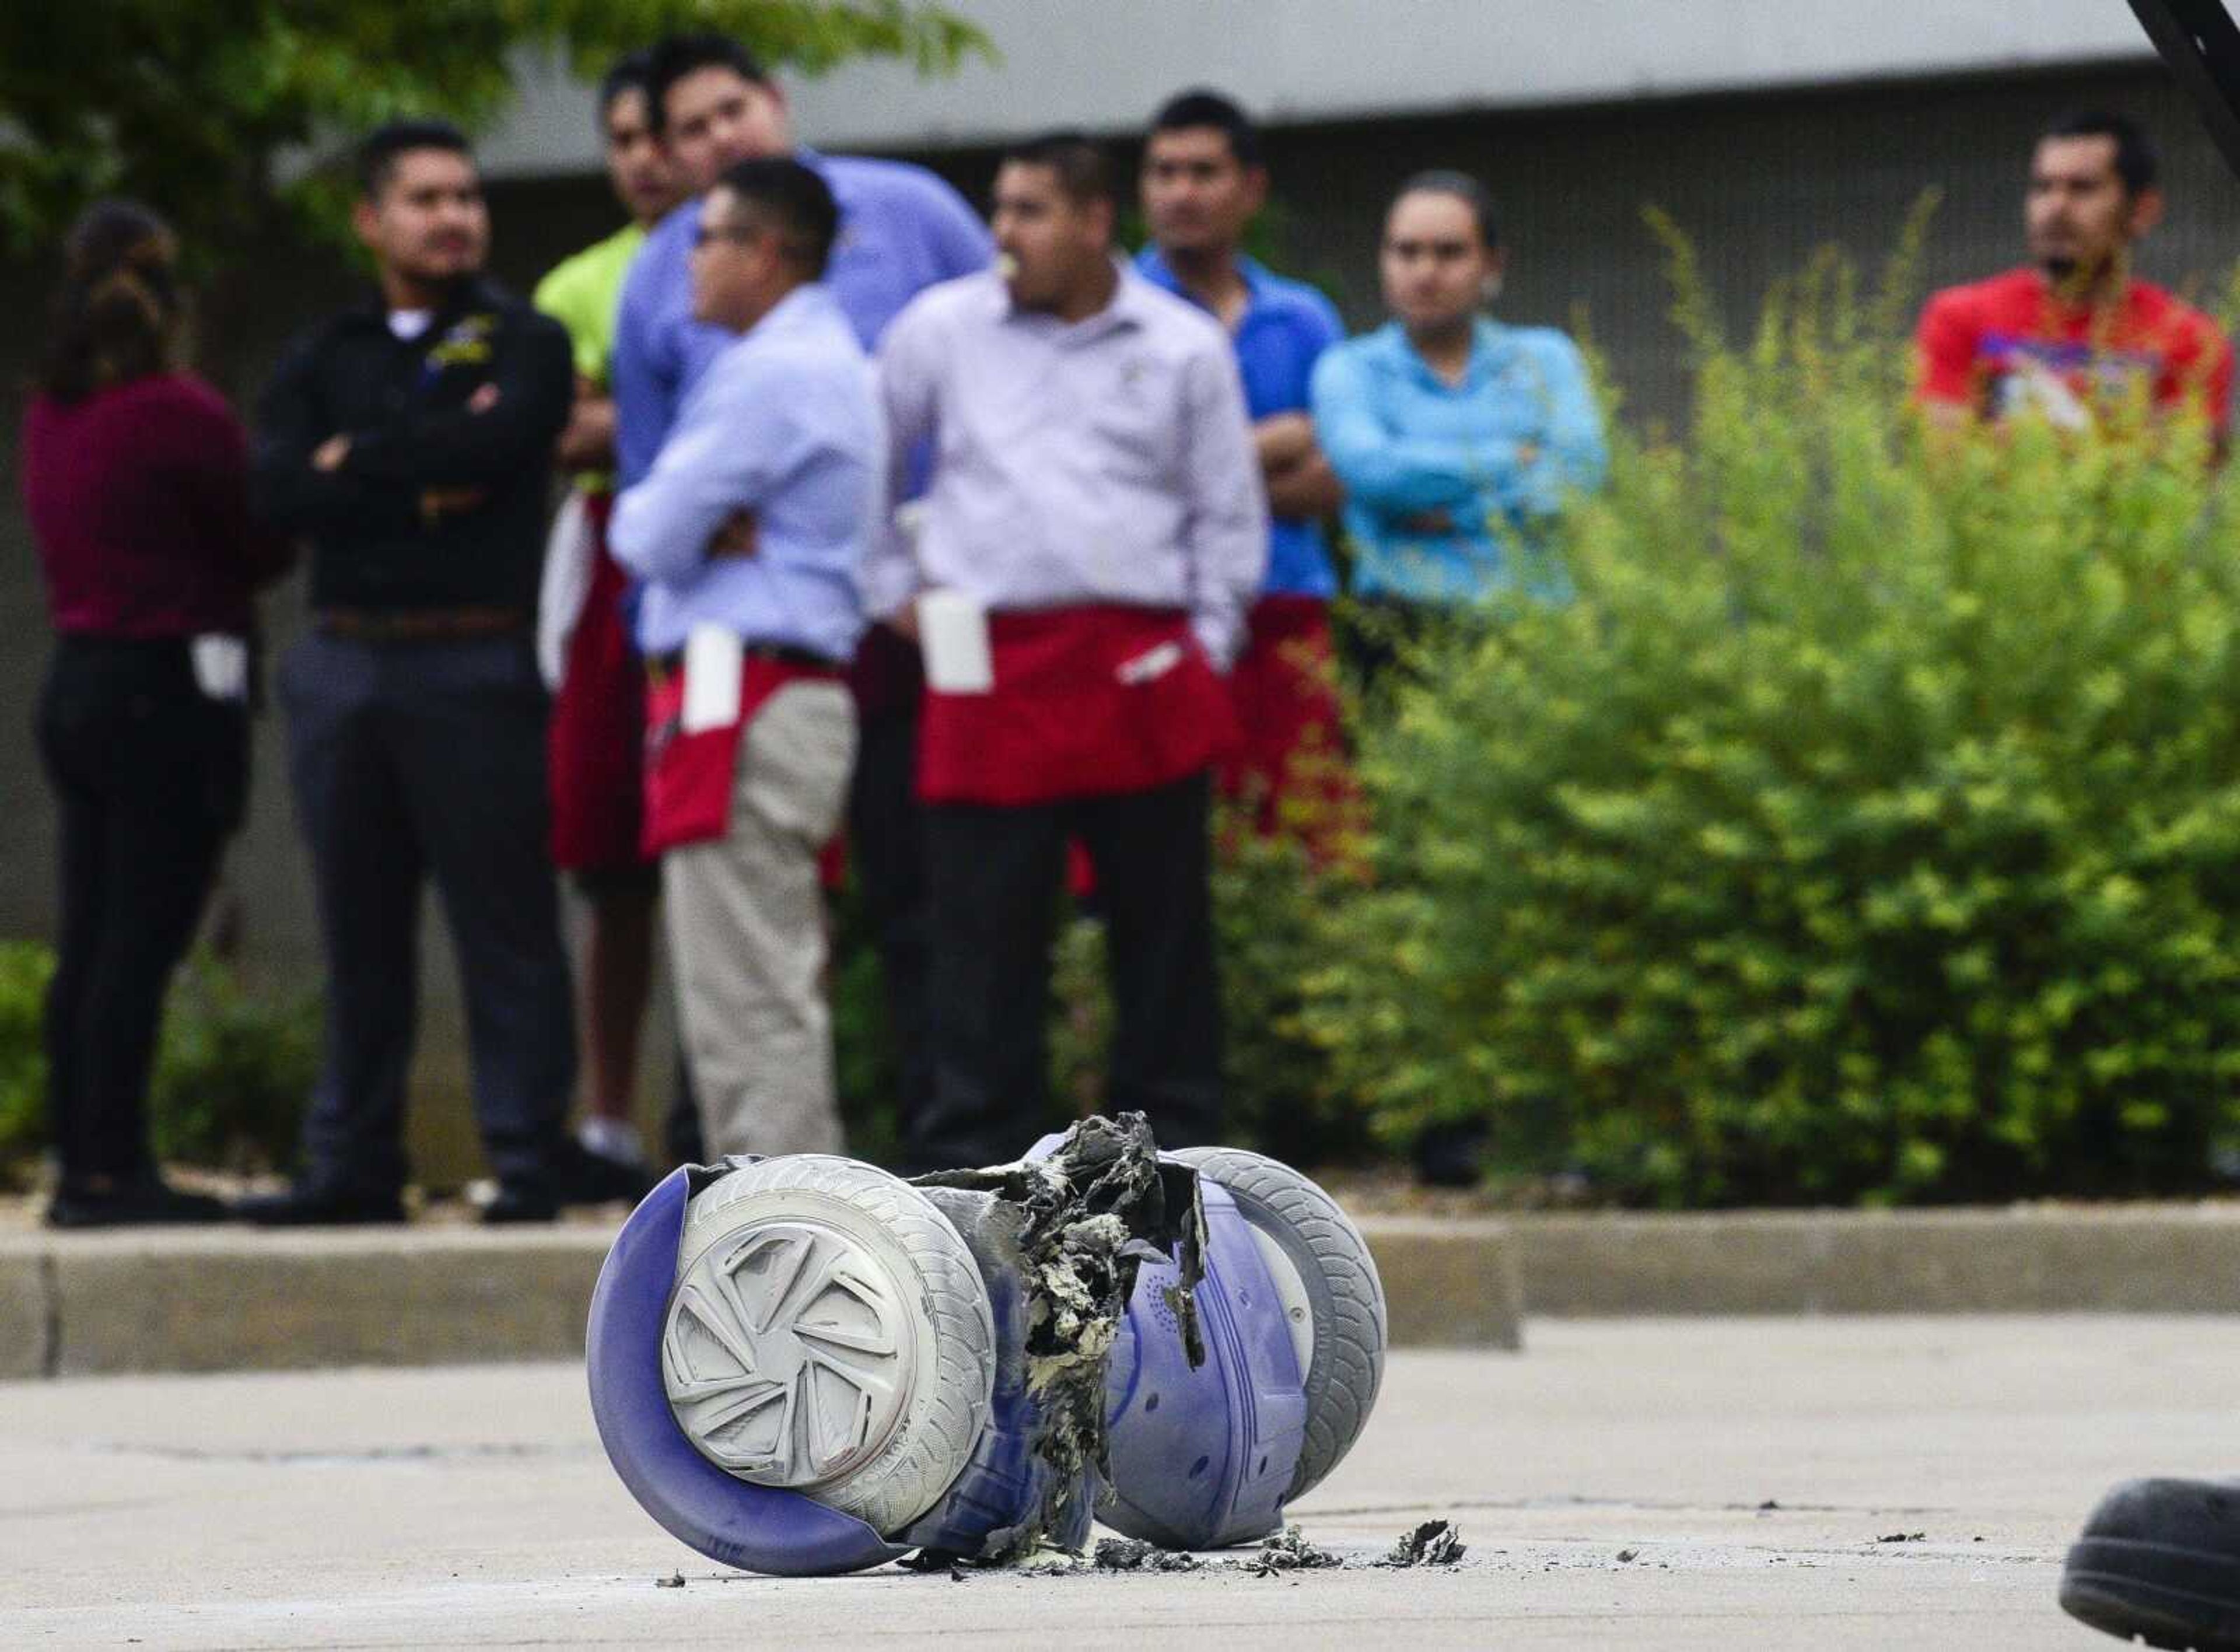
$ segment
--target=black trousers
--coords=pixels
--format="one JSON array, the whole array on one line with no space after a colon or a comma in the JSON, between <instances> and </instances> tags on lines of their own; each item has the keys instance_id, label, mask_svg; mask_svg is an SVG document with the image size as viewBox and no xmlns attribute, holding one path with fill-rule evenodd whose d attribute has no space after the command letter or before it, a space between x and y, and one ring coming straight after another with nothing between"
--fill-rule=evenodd
<instances>
[{"instance_id":1,"label":"black trousers","mask_svg":"<svg viewBox=\"0 0 2240 1652\"><path fill-rule=\"evenodd\" d=\"M50 1116L65 1188L95 1178L135 1179L149 1169L145 1095L169 978L189 946L215 878L225 840L240 823L248 780L248 722L243 706L210 701L197 689L184 640L132 641L64 638L49 669L37 716L37 743L60 810L58 948L43 1025Z\"/></svg>"},{"instance_id":2,"label":"black trousers","mask_svg":"<svg viewBox=\"0 0 2240 1652\"><path fill-rule=\"evenodd\" d=\"M298 820L311 856L329 976L324 1067L304 1129L304 1178L316 1184L384 1193L405 1180L403 1116L415 1029L418 924L423 884L431 874L456 947L467 1012L474 1102L485 1154L499 1178L525 1187L550 1188L557 1169L577 1061L571 994L549 848L545 696L527 637L383 644L314 635L291 649L280 673Z\"/></svg>"},{"instance_id":3,"label":"black trousers","mask_svg":"<svg viewBox=\"0 0 2240 1652\"><path fill-rule=\"evenodd\" d=\"M1092 860L1107 927L1116 1020L1108 1101L1111 1111L1145 1111L1163 1148L1209 1143L1220 1136L1222 1038L1210 890L1210 775L1203 774L1148 791L1020 808L935 803L925 809L930 880L931 1097L910 1128L906 1144L917 1169L1000 1162L1019 1157L1041 1131L1047 1111L1047 1035L1052 930L1067 841L1078 837Z\"/></svg>"},{"instance_id":4,"label":"black trousers","mask_svg":"<svg viewBox=\"0 0 2240 1652\"><path fill-rule=\"evenodd\" d=\"M925 808L917 791L917 718L914 710L865 715L860 725L858 750L849 803L849 850L862 889L864 916L879 955L887 1028L897 1065L898 1118L906 1141L932 1102L934 1070L928 1027L930 944L930 887Z\"/></svg>"}]
</instances>

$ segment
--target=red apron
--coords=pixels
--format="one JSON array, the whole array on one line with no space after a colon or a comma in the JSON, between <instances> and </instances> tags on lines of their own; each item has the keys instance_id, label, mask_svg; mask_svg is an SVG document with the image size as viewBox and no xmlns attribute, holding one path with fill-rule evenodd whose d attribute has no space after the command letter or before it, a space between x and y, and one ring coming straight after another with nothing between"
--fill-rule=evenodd
<instances>
[{"instance_id":1,"label":"red apron","mask_svg":"<svg viewBox=\"0 0 2240 1652\"><path fill-rule=\"evenodd\" d=\"M683 669L650 662L646 702L643 852L650 857L672 848L721 839L727 833L740 740L763 706L783 687L799 679L840 680L841 670L750 652L743 661L739 718L728 724L685 735L680 728L686 679Z\"/></svg>"},{"instance_id":2,"label":"red apron","mask_svg":"<svg viewBox=\"0 0 2240 1652\"><path fill-rule=\"evenodd\" d=\"M555 865L570 871L617 871L643 865L643 767L645 748L644 669L633 652L620 605L629 580L607 550L606 533L614 496L603 492L586 496L583 503L593 536L592 576L569 643L565 675L553 700L548 730L551 852Z\"/></svg>"},{"instance_id":3,"label":"red apron","mask_svg":"<svg viewBox=\"0 0 2240 1652\"><path fill-rule=\"evenodd\" d=\"M1230 697L1179 610L1100 605L989 616L993 687L983 694L952 694L927 688L921 716L919 790L926 802L1016 806L1153 789L1205 769L1234 745L1237 729Z\"/></svg>"}]
</instances>

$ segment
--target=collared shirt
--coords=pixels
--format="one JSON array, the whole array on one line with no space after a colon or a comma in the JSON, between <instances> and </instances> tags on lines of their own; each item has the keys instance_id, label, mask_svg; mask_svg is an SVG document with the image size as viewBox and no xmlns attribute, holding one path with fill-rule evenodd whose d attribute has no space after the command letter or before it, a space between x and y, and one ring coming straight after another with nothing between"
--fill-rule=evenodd
<instances>
[{"instance_id":1,"label":"collared shirt","mask_svg":"<svg viewBox=\"0 0 2240 1652\"><path fill-rule=\"evenodd\" d=\"M1231 332L1231 343L1240 369L1249 415L1256 422L1277 415L1308 410L1312 369L1323 351L1346 336L1335 307L1317 289L1275 274L1249 257L1238 257L1236 265L1247 287L1247 304ZM1269 565L1263 592L1329 599L1337 594L1337 583L1323 524L1319 520L1271 516ZM1139 253L1136 268L1148 281L1196 303L1155 244Z\"/></svg>"},{"instance_id":2,"label":"collared shirt","mask_svg":"<svg viewBox=\"0 0 2240 1652\"><path fill-rule=\"evenodd\" d=\"M1543 554L1546 525L1573 491L1598 486L1607 464L1601 422L1578 350L1556 329L1512 327L1479 317L1463 381L1450 385L1424 362L1397 321L1325 353L1312 375L1312 404L1320 445L1347 492L1344 522L1356 551L1355 590L1430 602L1468 602L1515 584L1550 598L1568 594L1568 576Z\"/></svg>"},{"instance_id":3,"label":"collared shirt","mask_svg":"<svg viewBox=\"0 0 2240 1652\"><path fill-rule=\"evenodd\" d=\"M873 349L890 321L919 291L935 283L988 267L993 248L985 227L957 193L929 170L900 163L820 155L802 148L796 157L819 172L832 190L841 214L841 229L824 279L865 350ZM617 413L617 470L625 486L647 474L693 385L732 336L693 318L689 259L701 216L697 199L676 208L651 232L630 271L618 310L612 376Z\"/></svg>"},{"instance_id":4,"label":"collared shirt","mask_svg":"<svg viewBox=\"0 0 2240 1652\"><path fill-rule=\"evenodd\" d=\"M634 223L555 265L534 290L533 301L537 308L561 323L569 333L577 376L605 390L608 385L620 296L628 272L648 233L643 225ZM602 490L609 479L597 471L578 474L577 486L589 491Z\"/></svg>"},{"instance_id":5,"label":"collared shirt","mask_svg":"<svg viewBox=\"0 0 2240 1652\"><path fill-rule=\"evenodd\" d=\"M917 509L915 550L890 536L865 581L874 615L890 614L925 586L962 590L993 610L1036 610L1097 603L1188 610L1196 634L1217 665L1226 667L1240 643L1243 611L1259 590L1267 557L1267 510L1238 374L1226 336L1203 313L1117 266L1117 287L1107 308L1077 323L1015 309L1003 280L992 271L948 283L921 296L891 325L880 353L880 380L889 423L890 502L906 496L900 459L918 441L932 439L933 474Z\"/></svg>"},{"instance_id":6,"label":"collared shirt","mask_svg":"<svg viewBox=\"0 0 2240 1652\"><path fill-rule=\"evenodd\" d=\"M855 580L881 516L886 455L873 370L835 296L820 283L799 287L710 362L649 476L620 496L609 531L613 555L645 585L637 619L637 643L648 655L678 649L697 624L722 623L751 642L806 649L839 663L850 656L864 623ZM757 551L751 557L709 557L706 547L728 518L743 510L756 516Z\"/></svg>"}]
</instances>

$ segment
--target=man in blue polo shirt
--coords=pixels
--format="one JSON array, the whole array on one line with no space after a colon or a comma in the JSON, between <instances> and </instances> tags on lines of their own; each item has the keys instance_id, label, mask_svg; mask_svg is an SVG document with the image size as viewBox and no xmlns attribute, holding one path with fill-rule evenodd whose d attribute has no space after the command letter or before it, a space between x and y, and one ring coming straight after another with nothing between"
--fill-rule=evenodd
<instances>
[{"instance_id":1,"label":"man in blue polo shirt","mask_svg":"<svg viewBox=\"0 0 2240 1652\"><path fill-rule=\"evenodd\" d=\"M1249 614L1249 635L1230 677L1243 742L1223 773L1224 791L1248 802L1263 833L1288 829L1327 849L1341 829L1350 791L1342 765L1329 606L1338 587L1323 524L1342 504L1341 488L1317 444L1307 395L1316 358L1345 336L1334 306L1313 287L1274 275L1241 250L1248 224L1266 200L1267 181L1257 130L1235 103L1216 92L1195 90L1173 97L1155 117L1143 157L1141 197L1151 240L1137 262L1144 276L1210 311L1230 333L1241 371L1270 510L1270 560L1263 590Z\"/></svg>"},{"instance_id":2,"label":"man in blue polo shirt","mask_svg":"<svg viewBox=\"0 0 2240 1652\"><path fill-rule=\"evenodd\" d=\"M925 286L988 268L994 253L986 227L956 190L925 169L884 160L822 156L794 143L783 90L737 42L717 33L673 36L655 47L648 74L648 116L690 197L653 230L631 268L619 305L611 371L616 407L618 487L633 486L650 472L692 388L735 336L694 317L690 262L701 221L701 197L740 161L791 156L823 177L837 201L842 222L823 282L863 348L870 350L895 315ZM916 648L888 628L875 625L864 635L850 674L861 724L847 819L850 858L881 960L905 1121L930 1094L931 1076L923 1039L926 915L922 816L914 792L920 673Z\"/></svg>"}]
</instances>

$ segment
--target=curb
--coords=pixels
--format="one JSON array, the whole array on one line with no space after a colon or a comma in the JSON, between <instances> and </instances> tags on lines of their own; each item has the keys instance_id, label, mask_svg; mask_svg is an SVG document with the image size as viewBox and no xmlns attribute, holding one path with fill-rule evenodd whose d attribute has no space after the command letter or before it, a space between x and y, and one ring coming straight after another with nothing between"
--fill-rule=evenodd
<instances>
[{"instance_id":1,"label":"curb","mask_svg":"<svg viewBox=\"0 0 2240 1652\"><path fill-rule=\"evenodd\" d=\"M2095 1208L2059 1206L1894 1212L1750 1212L1676 1216L1591 1215L1514 1216L1505 1222L1524 1283L1527 1313L1551 1316L1863 1314L2240 1313L2240 1204Z\"/></svg>"},{"instance_id":2,"label":"curb","mask_svg":"<svg viewBox=\"0 0 2240 1652\"><path fill-rule=\"evenodd\" d=\"M570 1226L530 1232L431 1227L271 1235L187 1229L0 1239L0 1378L463 1363L581 1358L590 1296L613 1234L609 1228ZM1514 1256L1497 1222L1397 1219L1362 1222L1386 1288L1392 1345L1516 1349L1521 1345L1522 1293Z\"/></svg>"},{"instance_id":3,"label":"curb","mask_svg":"<svg viewBox=\"0 0 2240 1652\"><path fill-rule=\"evenodd\" d=\"M2240 1202L2215 1204L1866 1212L1750 1212L1704 1215L1520 1215L1496 1220L1390 1216L1361 1220L1385 1288L1391 1346L1517 1349L1525 1314L1553 1317L1911 1314L2240 1314ZM579 1358L585 1312L612 1229L595 1225L493 1233L464 1226L271 1235L237 1230L0 1236L0 1378Z\"/></svg>"}]
</instances>

